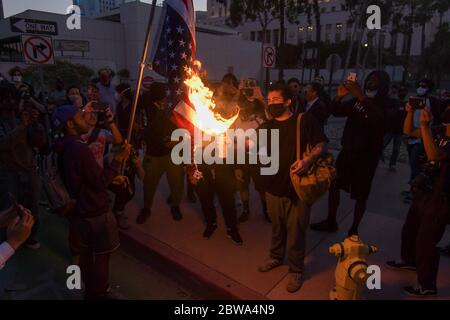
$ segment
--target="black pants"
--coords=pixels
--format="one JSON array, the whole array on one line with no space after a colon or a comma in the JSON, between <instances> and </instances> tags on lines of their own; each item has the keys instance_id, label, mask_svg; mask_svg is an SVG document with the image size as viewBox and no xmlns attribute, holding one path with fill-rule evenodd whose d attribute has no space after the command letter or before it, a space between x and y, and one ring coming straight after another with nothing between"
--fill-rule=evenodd
<instances>
[{"instance_id":1,"label":"black pants","mask_svg":"<svg viewBox=\"0 0 450 320\"><path fill-rule=\"evenodd\" d=\"M448 208L444 203L435 197L431 196L415 196L402 230L402 236L401 255L403 260L409 264L417 267L418 283L425 289L436 290L436 284L438 272L440 256L439 250L437 246L444 234L447 222Z\"/></svg>"},{"instance_id":2,"label":"black pants","mask_svg":"<svg viewBox=\"0 0 450 320\"><path fill-rule=\"evenodd\" d=\"M234 175L233 167L225 165L217 165L213 167L200 167L199 170L203 173L203 178L195 188L195 190L198 196L205 218L207 224L215 224L217 219L216 209L214 203L214 196L217 194L222 210L227 228L232 229L237 228L237 217L234 194L236 189Z\"/></svg>"}]
</instances>

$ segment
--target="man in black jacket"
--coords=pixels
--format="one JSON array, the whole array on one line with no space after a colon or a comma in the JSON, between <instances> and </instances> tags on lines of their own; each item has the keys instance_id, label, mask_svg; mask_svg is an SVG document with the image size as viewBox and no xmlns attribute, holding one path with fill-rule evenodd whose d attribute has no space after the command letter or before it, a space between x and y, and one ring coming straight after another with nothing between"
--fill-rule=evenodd
<instances>
[{"instance_id":1,"label":"man in black jacket","mask_svg":"<svg viewBox=\"0 0 450 320\"><path fill-rule=\"evenodd\" d=\"M327 110L326 104L322 100L319 95L321 90L320 84L314 82L307 86L306 91L306 103L305 107L303 111L310 113L316 118L317 122L321 125L323 130L326 124L329 117Z\"/></svg>"},{"instance_id":2,"label":"man in black jacket","mask_svg":"<svg viewBox=\"0 0 450 320\"><path fill-rule=\"evenodd\" d=\"M372 183L382 150L384 131L384 109L387 103L390 81L388 74L383 71L373 71L367 79L363 90L358 83L348 81L339 87L336 98L331 105L333 116L348 117L342 139L342 150L337 159L337 176L330 189L329 196L329 207L328 218L322 222L311 225L311 229L318 231L336 232L338 228L336 220L336 216L340 201L340 189L350 193L352 199L356 200L353 223L348 233L350 235L357 235L359 226L366 209L366 204L371 188ZM350 93L355 99L345 102L341 100Z\"/></svg>"},{"instance_id":3,"label":"man in black jacket","mask_svg":"<svg viewBox=\"0 0 450 320\"><path fill-rule=\"evenodd\" d=\"M81 135L87 133L88 126L80 109L72 105L66 105L57 109L53 115L52 119L55 126L64 133L64 137L56 143L55 148L59 155L61 174L64 182L72 199L76 200L76 205L70 217L70 239L72 251L78 248L80 255L79 263L85 285L84 299L104 299L108 297L109 281L109 266L110 254L119 247L118 229L115 218L110 209L110 200L107 188L115 179L120 179L119 172L121 164L128 159L131 149L131 145L127 144L115 154L112 162L104 170L99 166L87 144L82 140Z\"/></svg>"}]
</instances>

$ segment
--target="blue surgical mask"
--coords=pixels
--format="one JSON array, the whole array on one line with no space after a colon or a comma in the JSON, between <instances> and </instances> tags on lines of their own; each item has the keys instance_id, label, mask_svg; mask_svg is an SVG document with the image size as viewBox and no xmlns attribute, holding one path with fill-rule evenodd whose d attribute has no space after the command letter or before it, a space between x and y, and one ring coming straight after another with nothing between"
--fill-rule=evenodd
<instances>
[{"instance_id":1,"label":"blue surgical mask","mask_svg":"<svg viewBox=\"0 0 450 320\"><path fill-rule=\"evenodd\" d=\"M421 97L426 95L428 93L428 89L426 88L421 87L417 88L417 95Z\"/></svg>"},{"instance_id":2,"label":"blue surgical mask","mask_svg":"<svg viewBox=\"0 0 450 320\"><path fill-rule=\"evenodd\" d=\"M366 90L365 93L367 97L372 99L376 97L378 93L378 90Z\"/></svg>"}]
</instances>

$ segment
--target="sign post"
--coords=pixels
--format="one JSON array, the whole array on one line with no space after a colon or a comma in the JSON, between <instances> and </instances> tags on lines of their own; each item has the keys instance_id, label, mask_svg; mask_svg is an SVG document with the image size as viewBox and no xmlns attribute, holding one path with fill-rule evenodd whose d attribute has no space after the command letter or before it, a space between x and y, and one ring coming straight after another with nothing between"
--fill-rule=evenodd
<instances>
[{"instance_id":1,"label":"sign post","mask_svg":"<svg viewBox=\"0 0 450 320\"><path fill-rule=\"evenodd\" d=\"M50 37L33 35L23 35L21 39L22 41L22 46L23 56L26 64L32 64L43 65L46 64L54 64L54 55L52 43L52 39Z\"/></svg>"},{"instance_id":2,"label":"sign post","mask_svg":"<svg viewBox=\"0 0 450 320\"><path fill-rule=\"evenodd\" d=\"M39 20L11 17L10 20L11 31L13 32L33 34L48 35L53 36L58 35L58 27L56 22L50 21Z\"/></svg>"},{"instance_id":3,"label":"sign post","mask_svg":"<svg viewBox=\"0 0 450 320\"><path fill-rule=\"evenodd\" d=\"M270 81L270 69L275 68L276 64L276 50L275 46L265 45L263 49L263 57L262 55L263 63L263 67L265 68L266 72L266 83L265 87L267 93L268 89Z\"/></svg>"}]
</instances>

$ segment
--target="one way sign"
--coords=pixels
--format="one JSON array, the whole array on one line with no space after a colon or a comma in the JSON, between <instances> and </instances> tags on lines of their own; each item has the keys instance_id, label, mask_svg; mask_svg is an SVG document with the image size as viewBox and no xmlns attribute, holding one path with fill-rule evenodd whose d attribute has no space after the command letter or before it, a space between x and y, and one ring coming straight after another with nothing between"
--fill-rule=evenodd
<instances>
[{"instance_id":1,"label":"one way sign","mask_svg":"<svg viewBox=\"0 0 450 320\"><path fill-rule=\"evenodd\" d=\"M57 35L58 33L57 27L57 23L52 21L48 21L29 19L27 19L12 17L10 18L11 30L12 32L27 33L35 34L52 35Z\"/></svg>"},{"instance_id":2,"label":"one way sign","mask_svg":"<svg viewBox=\"0 0 450 320\"><path fill-rule=\"evenodd\" d=\"M22 45L23 55L24 59L27 64L40 64L38 65L47 64L54 64L54 53L52 45L52 39L49 37L33 35L23 35L22 38Z\"/></svg>"}]
</instances>

